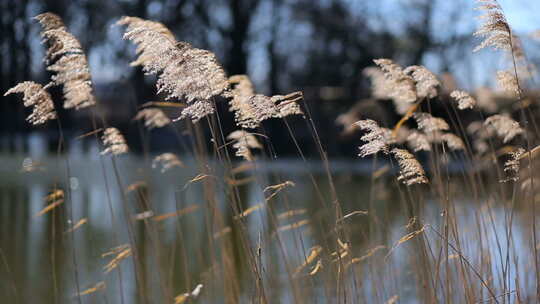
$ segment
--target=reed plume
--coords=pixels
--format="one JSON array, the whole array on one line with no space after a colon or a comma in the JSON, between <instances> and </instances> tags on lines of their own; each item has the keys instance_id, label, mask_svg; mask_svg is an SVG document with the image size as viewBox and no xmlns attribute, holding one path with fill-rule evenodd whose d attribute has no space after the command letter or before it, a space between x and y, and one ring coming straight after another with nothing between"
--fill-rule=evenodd
<instances>
[{"instance_id":1,"label":"reed plume","mask_svg":"<svg viewBox=\"0 0 540 304\"><path fill-rule=\"evenodd\" d=\"M484 125L489 126L499 137L503 138L503 143L506 143L513 139L516 136L524 133L524 130L520 126L518 122L507 116L503 115L496 114L489 117L485 120Z\"/></svg>"},{"instance_id":2,"label":"reed plume","mask_svg":"<svg viewBox=\"0 0 540 304\"><path fill-rule=\"evenodd\" d=\"M258 141L254 135L248 132L241 130L237 130L230 133L227 137L227 139L235 141L232 146L236 151L235 155L239 157L243 157L246 161L253 161L254 159L251 149L262 149L262 145Z\"/></svg>"},{"instance_id":3,"label":"reed plume","mask_svg":"<svg viewBox=\"0 0 540 304\"><path fill-rule=\"evenodd\" d=\"M5 96L16 93L23 93L23 103L25 107L32 107L32 113L25 119L30 123L34 125L42 124L49 120L53 120L57 117L53 102L49 93L40 84L30 81L25 81L8 90L4 95Z\"/></svg>"},{"instance_id":4,"label":"reed plume","mask_svg":"<svg viewBox=\"0 0 540 304\"><path fill-rule=\"evenodd\" d=\"M450 97L457 101L458 105L458 109L462 110L469 109L473 109L476 104L476 102L474 98L470 96L467 92L463 91L455 90L450 93Z\"/></svg>"},{"instance_id":5,"label":"reed plume","mask_svg":"<svg viewBox=\"0 0 540 304\"><path fill-rule=\"evenodd\" d=\"M404 73L402 67L396 64L391 59L374 59L375 64L379 66L383 72L386 80L384 85L386 90L388 91L388 95L397 102L414 103L417 98L416 85L414 79L408 75Z\"/></svg>"},{"instance_id":6,"label":"reed plume","mask_svg":"<svg viewBox=\"0 0 540 304\"><path fill-rule=\"evenodd\" d=\"M118 129L110 127L104 130L102 137L103 145L107 148L101 152L102 155L109 154L118 155L126 153L129 151L128 145L127 145L124 137Z\"/></svg>"},{"instance_id":7,"label":"reed plume","mask_svg":"<svg viewBox=\"0 0 540 304\"><path fill-rule=\"evenodd\" d=\"M521 91L519 85L518 80L513 72L507 71L497 71L497 83L499 87L505 91L517 95L515 96L519 96L521 95Z\"/></svg>"},{"instance_id":8,"label":"reed plume","mask_svg":"<svg viewBox=\"0 0 540 304\"><path fill-rule=\"evenodd\" d=\"M441 85L440 81L437 78L433 73L423 66L412 65L406 68L403 73L407 75L410 75L415 82L416 94L418 98L433 98L438 96L438 91Z\"/></svg>"},{"instance_id":9,"label":"reed plume","mask_svg":"<svg viewBox=\"0 0 540 304\"><path fill-rule=\"evenodd\" d=\"M431 151L431 146L430 141L427 136L427 135L421 132L417 131L411 131L407 138L407 143L410 148L415 152L422 151Z\"/></svg>"},{"instance_id":10,"label":"reed plume","mask_svg":"<svg viewBox=\"0 0 540 304\"><path fill-rule=\"evenodd\" d=\"M144 120L144 124L148 129L161 128L171 123L171 121L165 114L161 109L155 108L146 108L139 111L134 118L136 120Z\"/></svg>"},{"instance_id":11,"label":"reed plume","mask_svg":"<svg viewBox=\"0 0 540 304\"><path fill-rule=\"evenodd\" d=\"M425 177L425 172L422 166L414 156L414 155L404 149L395 148L391 150L391 153L396 159L400 168L400 173L397 180L401 181L408 186L415 184L427 183L429 182L426 176Z\"/></svg>"},{"instance_id":12,"label":"reed plume","mask_svg":"<svg viewBox=\"0 0 540 304\"><path fill-rule=\"evenodd\" d=\"M418 129L419 129L427 133L431 132L448 130L449 126L444 119L435 117L428 113L415 113L414 118L418 125Z\"/></svg>"},{"instance_id":13,"label":"reed plume","mask_svg":"<svg viewBox=\"0 0 540 304\"><path fill-rule=\"evenodd\" d=\"M358 156L363 157L381 152L388 153L389 147L390 144L394 143L391 130L379 126L378 123L370 119L362 120L355 123L356 126L362 130L367 131L360 139L366 143L359 147L359 152Z\"/></svg>"},{"instance_id":14,"label":"reed plume","mask_svg":"<svg viewBox=\"0 0 540 304\"><path fill-rule=\"evenodd\" d=\"M497 50L498 49L512 51L512 36L510 27L503 12L502 8L496 0L477 0L478 7L475 9L484 11L484 14L478 18L483 21L479 28L473 35L485 39L472 51L476 52L487 47L491 47Z\"/></svg>"},{"instance_id":15,"label":"reed plume","mask_svg":"<svg viewBox=\"0 0 540 304\"><path fill-rule=\"evenodd\" d=\"M514 182L519 180L520 160L525 153L526 153L525 149L521 148L519 148L515 150L508 153L509 157L509 158L504 164L504 172L508 174L506 179L500 182L514 181Z\"/></svg>"},{"instance_id":16,"label":"reed plume","mask_svg":"<svg viewBox=\"0 0 540 304\"><path fill-rule=\"evenodd\" d=\"M156 85L159 93L164 92L168 99L177 98L184 100L189 105L182 112L179 119L190 118L194 123L207 115L214 113L213 99L218 96L229 96L227 93L229 84L227 80L225 72L212 52L192 47L188 42L177 42L164 25L159 25L155 22L151 22L133 17L122 17L116 24L128 26L123 38L134 42L137 46L138 59L132 64L142 66L146 74L158 74L158 79Z\"/></svg>"},{"instance_id":17,"label":"reed plume","mask_svg":"<svg viewBox=\"0 0 540 304\"><path fill-rule=\"evenodd\" d=\"M155 157L152 162L152 168L155 168L160 167L161 169L160 168L161 173L163 173L175 167L184 167L184 165L182 161L178 158L178 156L172 153L164 153Z\"/></svg>"},{"instance_id":18,"label":"reed plume","mask_svg":"<svg viewBox=\"0 0 540 304\"><path fill-rule=\"evenodd\" d=\"M55 74L51 78L54 85L62 85L65 100L63 106L67 109L73 108L80 109L95 105L95 98L92 92L91 74L85 54L79 42L67 29L57 15L50 13L46 13L35 16L42 26L41 35L43 39L42 43L47 45L46 59L47 69Z\"/></svg>"},{"instance_id":19,"label":"reed plume","mask_svg":"<svg viewBox=\"0 0 540 304\"><path fill-rule=\"evenodd\" d=\"M277 95L270 97L260 94L256 94L249 78L245 75L234 75L229 78L229 82L233 88L232 91L233 98L229 101L229 111L234 112L236 124L241 128L252 129L257 128L265 120L272 118L282 118L293 115L304 115L298 103L303 97L302 92L294 92L287 95Z\"/></svg>"}]
</instances>

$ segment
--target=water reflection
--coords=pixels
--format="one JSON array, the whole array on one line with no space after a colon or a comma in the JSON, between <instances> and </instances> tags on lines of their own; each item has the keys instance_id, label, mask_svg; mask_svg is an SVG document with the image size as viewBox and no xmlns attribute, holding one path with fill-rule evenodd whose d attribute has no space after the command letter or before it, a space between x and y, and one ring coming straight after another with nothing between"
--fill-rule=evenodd
<instances>
[{"instance_id":1,"label":"water reflection","mask_svg":"<svg viewBox=\"0 0 540 304\"><path fill-rule=\"evenodd\" d=\"M271 166L260 163L255 175L256 181L230 188L221 176L217 165L209 184L194 182L185 187L199 172L195 165L161 174L158 170L152 170L148 160L129 156L117 159L117 176L111 160L78 155L60 159L35 154L46 167L45 171L21 172L22 158L3 157L0 172L0 246L2 258L0 270L0 293L6 303L69 303L76 300L77 291L84 292L104 281L106 288L81 297L83 303L170 303L174 296L191 290L202 282L201 302L251 302L257 299L256 287L259 273L267 297L278 303L324 303L337 300L345 294L355 302L381 302L399 294L401 302L419 298L418 286L424 278L415 268L421 254L414 240L396 246L398 240L411 231L410 224L422 229L432 251L423 253L434 262L441 255L442 239L436 232L444 232L445 210L440 202L428 199L417 203L421 208L417 214L409 214L400 191L391 179L374 182L362 173L369 169L370 163L333 162L336 189L345 215L357 211L369 211L367 215L360 212L342 220L340 226L347 238L340 245L335 238L335 209L331 199L331 188L319 164L296 161L282 161ZM525 270L531 267L528 220L526 212L516 211L513 236L509 247L505 237L507 222L504 204L486 200L473 200L458 191L452 205L460 232L459 239L460 256L450 248L451 263L443 262L434 274L424 274L441 281L447 276L468 280L478 291L484 288L470 271L473 267L498 291L503 284L498 274L502 272L500 261L510 249L509 278L520 278L523 290L533 292L534 274ZM131 257L120 262L118 268L106 274L104 267L112 258L103 254L122 244L136 244ZM66 190L66 202L43 216L35 216L45 206L44 197L55 187ZM273 185L292 180L296 186L282 189L273 200L265 202L264 185ZM320 259L322 268L316 270L316 262L299 268L316 245L324 249ZM352 267L335 255L345 255L342 246L348 246L347 255L360 259ZM456 295L436 294L439 299L464 296L456 285ZM235 206L230 196L241 197L242 206ZM87 221L73 232L67 231L82 220ZM511 280L508 289L514 291L516 280ZM344 275L336 275L335 267L339 267ZM237 209L247 213L239 218ZM418 216L417 223L411 222L413 216ZM486 291L477 293L490 297ZM187 158L186 164L196 164Z\"/></svg>"}]
</instances>

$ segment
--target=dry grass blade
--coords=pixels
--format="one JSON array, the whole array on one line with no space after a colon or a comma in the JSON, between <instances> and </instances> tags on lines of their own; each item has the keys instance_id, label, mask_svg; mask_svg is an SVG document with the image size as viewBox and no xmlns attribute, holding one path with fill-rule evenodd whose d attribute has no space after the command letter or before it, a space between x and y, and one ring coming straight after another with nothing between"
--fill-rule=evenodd
<instances>
[{"instance_id":1,"label":"dry grass blade","mask_svg":"<svg viewBox=\"0 0 540 304\"><path fill-rule=\"evenodd\" d=\"M340 219L336 222L340 222L352 217L356 215L368 215L368 211L357 210L349 213L345 215Z\"/></svg>"},{"instance_id":2,"label":"dry grass blade","mask_svg":"<svg viewBox=\"0 0 540 304\"><path fill-rule=\"evenodd\" d=\"M64 203L64 199L61 199L57 200L48 205L36 214L35 217L41 216L59 206L63 203Z\"/></svg>"},{"instance_id":3,"label":"dry grass blade","mask_svg":"<svg viewBox=\"0 0 540 304\"><path fill-rule=\"evenodd\" d=\"M347 266L365 261L366 260L381 250L386 249L387 247L382 245L378 245L380 246L377 246L368 250L363 256L356 258L352 258L348 264Z\"/></svg>"},{"instance_id":4,"label":"dry grass blade","mask_svg":"<svg viewBox=\"0 0 540 304\"><path fill-rule=\"evenodd\" d=\"M81 296L85 295L88 295L104 289L106 288L106 286L105 282L101 281L102 282L99 282L93 286L85 290L84 290L77 294Z\"/></svg>"},{"instance_id":5,"label":"dry grass blade","mask_svg":"<svg viewBox=\"0 0 540 304\"><path fill-rule=\"evenodd\" d=\"M189 206L184 208L177 211L164 214L155 216L152 219L157 222L174 217L182 216L193 212L199 209L201 207L198 205L191 205Z\"/></svg>"},{"instance_id":6,"label":"dry grass blade","mask_svg":"<svg viewBox=\"0 0 540 304\"><path fill-rule=\"evenodd\" d=\"M87 218L83 218L78 221L78 222L65 232L65 233L69 233L74 231L76 230L88 222L88 220Z\"/></svg>"},{"instance_id":7,"label":"dry grass blade","mask_svg":"<svg viewBox=\"0 0 540 304\"><path fill-rule=\"evenodd\" d=\"M186 183L183 188L184 190L188 188L187 187L193 183L199 182L207 178L212 177L212 176L204 174L199 174L187 182Z\"/></svg>"},{"instance_id":8,"label":"dry grass blade","mask_svg":"<svg viewBox=\"0 0 540 304\"><path fill-rule=\"evenodd\" d=\"M322 269L322 261L320 260L318 260L317 263L309 273L309 275L313 276L314 275L319 272L320 269Z\"/></svg>"},{"instance_id":9,"label":"dry grass blade","mask_svg":"<svg viewBox=\"0 0 540 304\"><path fill-rule=\"evenodd\" d=\"M310 220L304 219L306 220L301 220L297 222L290 224L285 225L278 227L278 231L280 232L284 232L290 230L299 228L305 225L309 224Z\"/></svg>"},{"instance_id":10,"label":"dry grass blade","mask_svg":"<svg viewBox=\"0 0 540 304\"><path fill-rule=\"evenodd\" d=\"M232 169L231 172L233 174L237 174L245 172L251 170L255 168L255 165L251 162L245 162Z\"/></svg>"},{"instance_id":11,"label":"dry grass blade","mask_svg":"<svg viewBox=\"0 0 540 304\"><path fill-rule=\"evenodd\" d=\"M291 210L283 212L277 215L277 219L279 220L283 220L294 216L306 214L307 213L307 209L297 209L295 210Z\"/></svg>"},{"instance_id":12,"label":"dry grass blade","mask_svg":"<svg viewBox=\"0 0 540 304\"><path fill-rule=\"evenodd\" d=\"M225 180L229 186L230 185L232 187L236 187L248 184L254 182L256 182L256 178L254 177L247 177L240 179L233 179L226 177Z\"/></svg>"},{"instance_id":13,"label":"dry grass blade","mask_svg":"<svg viewBox=\"0 0 540 304\"><path fill-rule=\"evenodd\" d=\"M100 133L102 130L103 132L103 128L99 128L94 130L78 136L74 139L82 139L89 136Z\"/></svg>"},{"instance_id":14,"label":"dry grass blade","mask_svg":"<svg viewBox=\"0 0 540 304\"><path fill-rule=\"evenodd\" d=\"M385 257L385 259L388 258L395 249L402 244L412 239L425 231L426 226L425 225L420 229L407 234L398 240L389 251Z\"/></svg>"},{"instance_id":15,"label":"dry grass blade","mask_svg":"<svg viewBox=\"0 0 540 304\"><path fill-rule=\"evenodd\" d=\"M180 304L185 303L188 299L193 298L193 299L197 298L202 290L203 286L202 284L198 284L194 289L194 290L189 293L184 293L179 295L174 298L175 304Z\"/></svg>"},{"instance_id":16,"label":"dry grass blade","mask_svg":"<svg viewBox=\"0 0 540 304\"><path fill-rule=\"evenodd\" d=\"M270 195L266 197L266 201L268 201L278 194L281 191L285 188L289 187L293 187L295 186L294 182L290 181L286 181L284 182L279 184L268 186L262 191L265 192L271 192L271 194Z\"/></svg>"},{"instance_id":17,"label":"dry grass blade","mask_svg":"<svg viewBox=\"0 0 540 304\"><path fill-rule=\"evenodd\" d=\"M154 212L152 210L148 210L134 215L133 218L135 220L144 220L150 218L154 216Z\"/></svg>"},{"instance_id":18,"label":"dry grass blade","mask_svg":"<svg viewBox=\"0 0 540 304\"><path fill-rule=\"evenodd\" d=\"M148 186L147 182L143 181L137 181L131 184L126 187L125 192L126 194L134 191L139 189L148 187Z\"/></svg>"},{"instance_id":19,"label":"dry grass blade","mask_svg":"<svg viewBox=\"0 0 540 304\"><path fill-rule=\"evenodd\" d=\"M232 231L231 227L228 226L219 231L214 233L213 236L214 239L218 239L221 238Z\"/></svg>"},{"instance_id":20,"label":"dry grass blade","mask_svg":"<svg viewBox=\"0 0 540 304\"><path fill-rule=\"evenodd\" d=\"M63 203L64 203L64 191L60 189L56 189L45 197L45 201L49 203L49 204L36 214L35 217L41 216L57 207Z\"/></svg>"},{"instance_id":21,"label":"dry grass blade","mask_svg":"<svg viewBox=\"0 0 540 304\"><path fill-rule=\"evenodd\" d=\"M264 204L262 203L260 203L255 205L251 207L250 207L238 215L234 216L235 219L243 218L256 211L264 207Z\"/></svg>"},{"instance_id":22,"label":"dry grass blade","mask_svg":"<svg viewBox=\"0 0 540 304\"><path fill-rule=\"evenodd\" d=\"M397 295L395 295L393 296L384 303L387 304L396 304L398 302L399 298L399 296Z\"/></svg>"},{"instance_id":23,"label":"dry grass blade","mask_svg":"<svg viewBox=\"0 0 540 304\"><path fill-rule=\"evenodd\" d=\"M132 251L128 244L126 247L124 244L123 248L117 248L112 255L116 256L107 264L103 268L105 273L108 273L118 267L120 262L124 260L132 255ZM110 255L110 254L105 254L101 257L105 256Z\"/></svg>"},{"instance_id":24,"label":"dry grass blade","mask_svg":"<svg viewBox=\"0 0 540 304\"><path fill-rule=\"evenodd\" d=\"M293 275L297 275L299 273L306 267L315 261L322 251L322 247L318 245L311 248L309 253L302 265L298 266L295 270Z\"/></svg>"}]
</instances>

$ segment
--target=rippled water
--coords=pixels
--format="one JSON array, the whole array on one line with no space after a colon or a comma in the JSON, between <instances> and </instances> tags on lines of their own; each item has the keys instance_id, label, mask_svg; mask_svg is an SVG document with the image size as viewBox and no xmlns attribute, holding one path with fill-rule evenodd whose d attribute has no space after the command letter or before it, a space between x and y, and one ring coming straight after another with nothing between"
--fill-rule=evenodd
<instances>
[{"instance_id":1,"label":"rippled water","mask_svg":"<svg viewBox=\"0 0 540 304\"><path fill-rule=\"evenodd\" d=\"M246 243L260 255L260 266L267 297L275 302L325 303L337 300L334 251L340 249L333 235L332 214L334 210L327 178L320 163L284 160L271 164L260 163L253 176L257 179L235 187L244 205L232 206L222 189L226 183L220 176L219 165L207 179L215 180L213 198L209 200L201 182L187 183L200 172L193 160L183 159L187 167L164 173L152 169L149 160L132 156L118 158L116 175L110 158L78 156L67 158L41 157L31 172L21 172L22 158L1 156L0 179L0 293L3 303L68 303L80 301L87 303L169 303L174 296L191 290L201 282L204 286L197 301L201 303L225 303L225 295L233 293L239 303L251 302L255 299L254 278L244 250ZM396 241L411 231L405 227L414 215L419 217L417 225L425 225L423 234L433 247L428 254L434 259L440 255L442 240L434 231L442 232L446 209L443 204L427 195L418 205L420 209L412 215L401 198L405 195L390 177L373 183L367 173L372 165L368 162L335 162L332 166L336 189L344 214L356 211L369 211L368 215L350 215L341 224L349 237L351 256L360 257L378 246L386 246L353 267L342 283L351 303L381 303L396 295L405 303L417 302L419 279L414 266L419 253L412 240L396 247ZM472 265L463 267L464 261L449 248L452 262L440 264L438 276L461 277L460 267L474 268L498 290L501 259L511 250L511 277L519 277L522 290L533 292L534 274L530 272L530 218L525 208L517 206L510 248L505 237L507 208L505 203L487 199L473 199L467 195L467 185L452 182L452 207L456 212L461 254ZM243 217L241 222L248 234L241 236L233 211L235 207L247 210L265 200L264 185L272 185L289 180L296 186L283 189L267 206L256 210ZM119 268L107 273L103 268L112 258L101 256L118 245L136 243L136 255L121 262ZM66 189L66 203L41 216L36 214L45 207L44 197L54 188ZM295 273L313 246L321 245L326 255L321 260L323 268L317 272L313 263ZM137 221L135 215L162 215L188 207L186 214L157 221L152 217ZM106 288L78 298L76 294L95 286L104 281ZM120 191L137 182L145 183L135 191ZM228 284L226 271L233 272L237 282ZM88 221L73 232L67 231L82 219ZM479 280L473 276L468 278L481 290ZM296 209L297 215L286 217L284 212ZM216 202L214 213L209 211L209 201ZM222 244L229 239L232 249ZM225 250L232 250L233 255L225 255ZM141 295L141 288L146 295L146 302ZM285 228L295 222L297 227ZM511 291L516 282L510 282ZM134 261L140 261L136 269Z\"/></svg>"}]
</instances>

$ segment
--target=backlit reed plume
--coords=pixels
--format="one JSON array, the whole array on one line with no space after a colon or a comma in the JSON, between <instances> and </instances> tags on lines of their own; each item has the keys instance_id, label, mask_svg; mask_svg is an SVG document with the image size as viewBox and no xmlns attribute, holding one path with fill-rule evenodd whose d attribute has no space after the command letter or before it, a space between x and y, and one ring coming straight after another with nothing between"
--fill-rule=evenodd
<instances>
[{"instance_id":1,"label":"backlit reed plume","mask_svg":"<svg viewBox=\"0 0 540 304\"><path fill-rule=\"evenodd\" d=\"M369 119L361 120L355 123L358 128L366 132L360 139L366 143L359 147L359 152L358 156L363 157L381 152L388 153L389 147L390 144L394 143L392 136L392 131L388 129L380 127L376 121Z\"/></svg>"},{"instance_id":2,"label":"backlit reed plume","mask_svg":"<svg viewBox=\"0 0 540 304\"><path fill-rule=\"evenodd\" d=\"M404 73L402 67L396 64L390 59L374 59L375 64L379 66L383 72L385 76L386 80L385 85L388 92L388 96L392 97L396 102L402 102L411 103L415 102L417 98L416 89L416 85L414 79L408 75Z\"/></svg>"},{"instance_id":3,"label":"backlit reed plume","mask_svg":"<svg viewBox=\"0 0 540 304\"><path fill-rule=\"evenodd\" d=\"M103 145L107 148L101 152L102 155L109 154L118 155L126 153L129 151L128 145L127 145L124 137L118 129L112 127L104 130L102 137Z\"/></svg>"},{"instance_id":4,"label":"backlit reed plume","mask_svg":"<svg viewBox=\"0 0 540 304\"><path fill-rule=\"evenodd\" d=\"M227 137L227 139L235 141L232 146L236 151L235 155L243 158L248 161L253 161L254 159L251 149L262 149L262 145L258 141L254 135L245 131L241 130L237 130L230 133Z\"/></svg>"},{"instance_id":5,"label":"backlit reed plume","mask_svg":"<svg viewBox=\"0 0 540 304\"><path fill-rule=\"evenodd\" d=\"M410 148L415 152L422 151L431 151L431 145L429 140L426 134L423 133L418 131L411 131L407 138L407 143Z\"/></svg>"},{"instance_id":6,"label":"backlit reed plume","mask_svg":"<svg viewBox=\"0 0 540 304\"><path fill-rule=\"evenodd\" d=\"M155 108L146 108L139 111L134 118L136 120L144 120L144 125L149 129L157 128L161 128L171 123L171 121L165 114L161 109Z\"/></svg>"},{"instance_id":7,"label":"backlit reed plume","mask_svg":"<svg viewBox=\"0 0 540 304\"><path fill-rule=\"evenodd\" d=\"M514 73L513 72L505 71L497 71L497 83L499 87L505 91L515 95L520 97L521 93L518 81Z\"/></svg>"},{"instance_id":8,"label":"backlit reed plume","mask_svg":"<svg viewBox=\"0 0 540 304\"><path fill-rule=\"evenodd\" d=\"M52 82L56 85L62 85L65 101L63 106L67 109L71 108L80 109L95 105L95 98L92 92L91 74L85 54L78 40L70 33L69 33L59 17L51 13L45 13L34 17L39 21L43 28L41 34L43 39L42 43L47 44L46 61L47 65L47 70L56 74L51 77Z\"/></svg>"},{"instance_id":9,"label":"backlit reed plume","mask_svg":"<svg viewBox=\"0 0 540 304\"><path fill-rule=\"evenodd\" d=\"M490 127L499 137L503 138L503 143L506 143L513 139L516 136L525 132L520 126L518 122L507 116L497 114L487 118L484 123L485 125Z\"/></svg>"},{"instance_id":10,"label":"backlit reed plume","mask_svg":"<svg viewBox=\"0 0 540 304\"><path fill-rule=\"evenodd\" d=\"M155 157L152 162L152 168L156 168L160 167L161 173L163 173L175 167L184 167L184 165L182 161L178 158L178 156L172 153L164 153Z\"/></svg>"},{"instance_id":11,"label":"backlit reed plume","mask_svg":"<svg viewBox=\"0 0 540 304\"><path fill-rule=\"evenodd\" d=\"M471 95L464 91L455 90L450 93L450 97L457 101L458 105L458 109L462 110L475 108L474 107L476 103L476 102L474 98L470 96Z\"/></svg>"},{"instance_id":12,"label":"backlit reed plume","mask_svg":"<svg viewBox=\"0 0 540 304\"><path fill-rule=\"evenodd\" d=\"M477 0L478 6L476 9L480 10L485 13L478 18L483 22L478 29L473 35L484 39L473 51L475 52L487 47L493 47L491 48L511 51L512 49L511 30L504 14L502 8L496 0Z\"/></svg>"},{"instance_id":13,"label":"backlit reed plume","mask_svg":"<svg viewBox=\"0 0 540 304\"><path fill-rule=\"evenodd\" d=\"M418 125L418 129L419 129L427 133L431 132L448 130L449 126L444 119L435 117L428 113L415 113L414 118Z\"/></svg>"},{"instance_id":14,"label":"backlit reed plume","mask_svg":"<svg viewBox=\"0 0 540 304\"><path fill-rule=\"evenodd\" d=\"M403 71L406 75L410 75L414 80L416 84L416 93L417 97L422 98L433 98L438 95L438 91L441 85L440 81L437 78L433 73L423 66L412 65L408 67Z\"/></svg>"},{"instance_id":15,"label":"backlit reed plume","mask_svg":"<svg viewBox=\"0 0 540 304\"><path fill-rule=\"evenodd\" d=\"M409 186L415 184L428 183L428 179L425 175L425 171L413 154L404 149L395 148L390 151L394 156L398 162L400 169L400 175L398 176L398 180Z\"/></svg>"},{"instance_id":16,"label":"backlit reed plume","mask_svg":"<svg viewBox=\"0 0 540 304\"><path fill-rule=\"evenodd\" d=\"M440 135L441 141L446 143L448 147L452 150L464 150L465 146L463 140L458 136L454 134L450 133L444 133Z\"/></svg>"},{"instance_id":17,"label":"backlit reed plume","mask_svg":"<svg viewBox=\"0 0 540 304\"><path fill-rule=\"evenodd\" d=\"M262 121L272 118L283 118L292 115L304 115L298 103L303 97L302 92L296 92L286 95L277 95L270 97L260 94L255 94L253 86L249 78L245 75L235 75L228 78L232 88L232 93L233 97L230 102L229 111L234 112L236 124L240 127L251 129L258 127Z\"/></svg>"},{"instance_id":18,"label":"backlit reed plume","mask_svg":"<svg viewBox=\"0 0 540 304\"><path fill-rule=\"evenodd\" d=\"M213 101L215 97L226 94L229 84L223 69L212 52L192 47L189 43L177 41L169 35L170 31L163 31L164 25L157 26L155 22L147 22L139 18L123 17L116 23L120 25L128 25L123 38L136 43L138 57L134 64L143 65L143 70L148 74L158 74L157 84L158 92L164 92L168 99L181 99L189 105L183 109L179 119L188 118L195 122L208 115L214 113Z\"/></svg>"},{"instance_id":19,"label":"backlit reed plume","mask_svg":"<svg viewBox=\"0 0 540 304\"><path fill-rule=\"evenodd\" d=\"M520 160L525 153L526 152L523 148L519 148L516 150L508 153L509 157L509 158L504 164L504 171L507 175L506 179L501 181L502 182L513 181L519 181Z\"/></svg>"},{"instance_id":20,"label":"backlit reed plume","mask_svg":"<svg viewBox=\"0 0 540 304\"><path fill-rule=\"evenodd\" d=\"M42 124L49 120L56 119L56 113L53 102L50 95L40 84L30 81L25 81L8 90L4 95L5 96L16 93L23 93L23 103L25 107L32 107L32 113L25 119L30 123L34 125Z\"/></svg>"}]
</instances>

